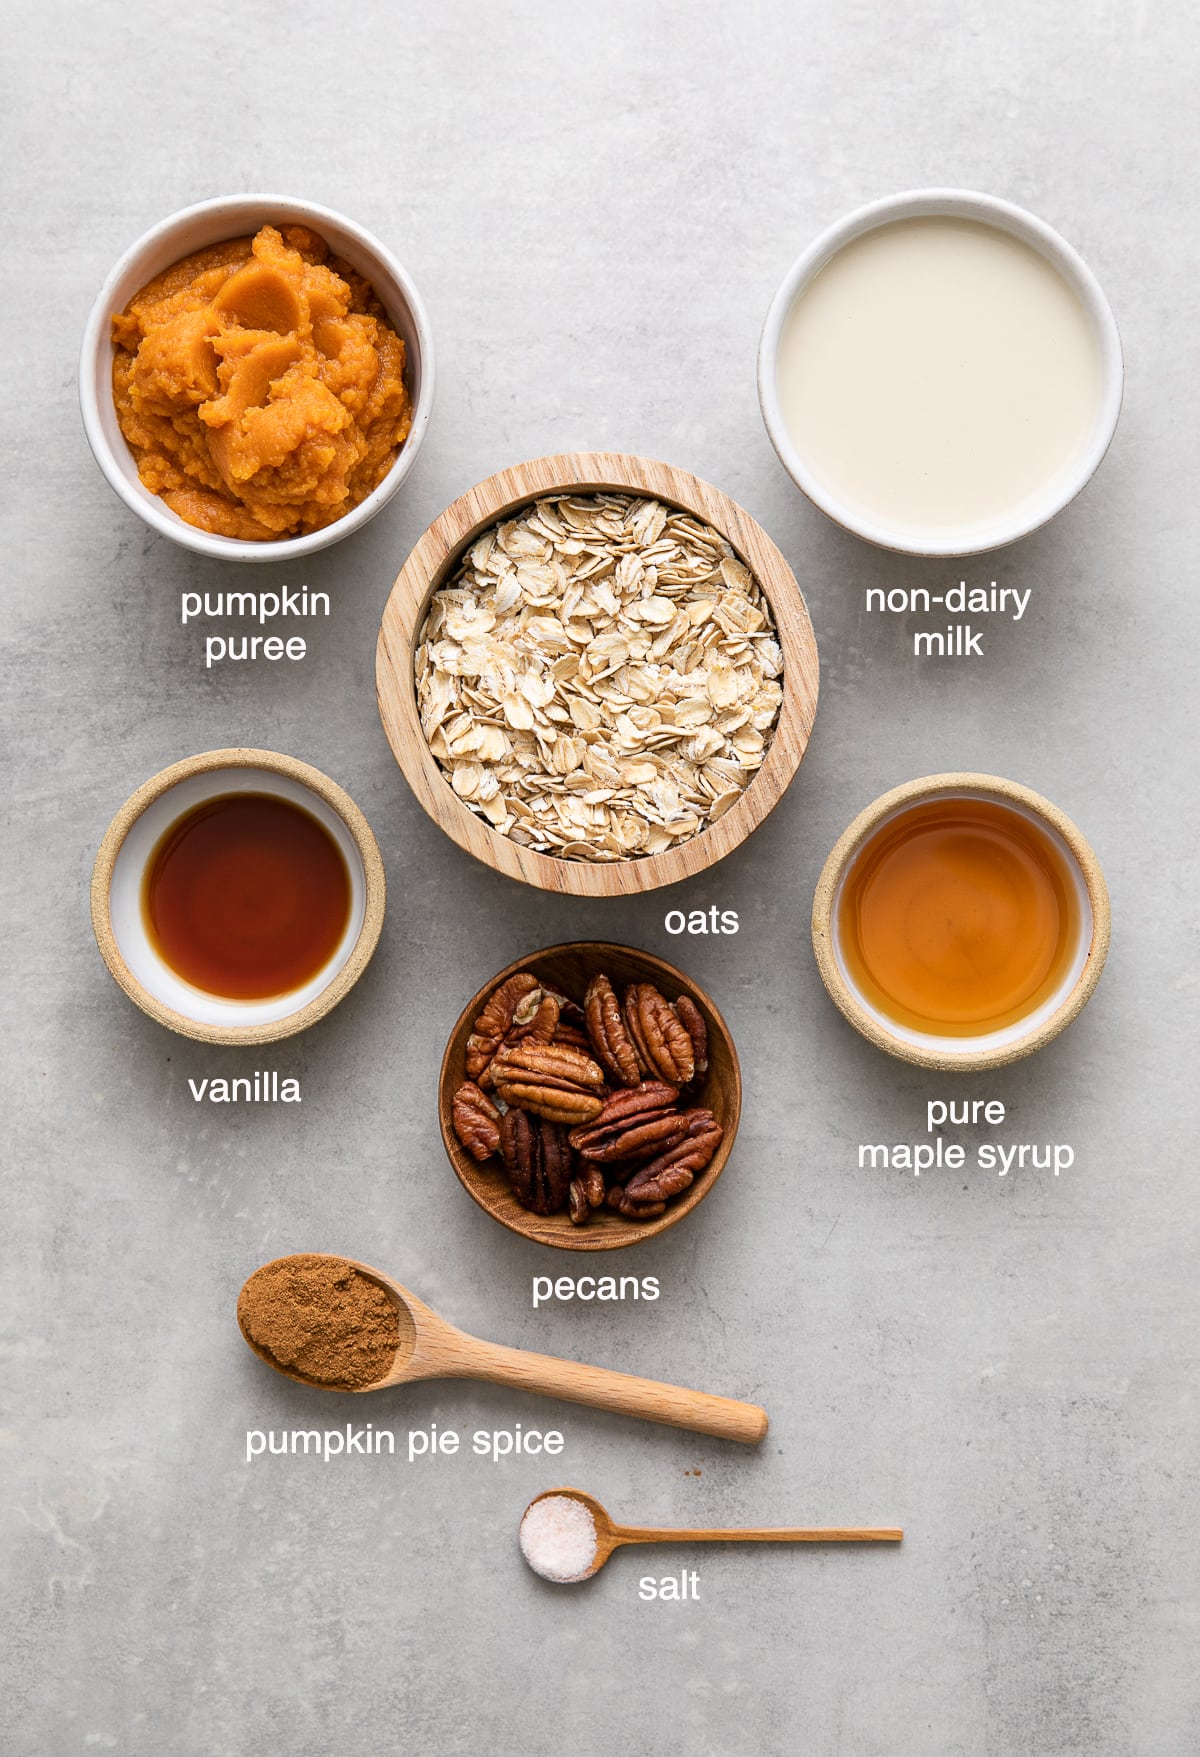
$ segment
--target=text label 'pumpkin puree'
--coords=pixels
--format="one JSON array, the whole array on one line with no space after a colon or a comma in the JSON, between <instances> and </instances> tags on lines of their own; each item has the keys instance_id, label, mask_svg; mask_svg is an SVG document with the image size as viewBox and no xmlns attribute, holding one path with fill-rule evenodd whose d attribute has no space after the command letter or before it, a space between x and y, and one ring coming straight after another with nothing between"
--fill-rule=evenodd
<instances>
[{"instance_id":1,"label":"text label 'pumpkin puree'","mask_svg":"<svg viewBox=\"0 0 1200 1757\"><path fill-rule=\"evenodd\" d=\"M113 321L115 406L122 431L136 459L141 482L185 521L211 533L238 539L267 540L313 532L347 514L382 481L411 428L411 406L404 382L405 342L388 323L370 285L305 227L265 227L254 237L231 240L191 255L152 280Z\"/></svg>"}]
</instances>

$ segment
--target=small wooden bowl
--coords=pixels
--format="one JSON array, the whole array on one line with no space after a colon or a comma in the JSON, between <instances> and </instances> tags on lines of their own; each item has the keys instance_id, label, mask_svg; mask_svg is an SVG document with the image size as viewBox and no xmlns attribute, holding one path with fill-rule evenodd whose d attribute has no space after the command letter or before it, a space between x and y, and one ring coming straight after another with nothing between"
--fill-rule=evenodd
<instances>
[{"instance_id":1,"label":"small wooden bowl","mask_svg":"<svg viewBox=\"0 0 1200 1757\"><path fill-rule=\"evenodd\" d=\"M689 878L729 854L764 820L788 788L805 753L815 715L818 690L818 661L814 634L802 593L786 559L757 522L730 498L694 476L657 461L614 453L579 453L542 458L493 475L451 504L420 538L398 576L384 610L377 649L377 697L385 732L402 772L425 811L464 850L512 878L550 891L589 896L631 895ZM645 495L690 513L725 537L753 574L770 605L784 659L782 708L763 764L738 801L707 829L662 854L604 863L559 858L522 847L488 825L458 798L425 741L417 709L413 668L415 652L432 595L450 579L465 551L483 531L528 503L555 493L587 494L607 491Z\"/></svg>"},{"instance_id":2,"label":"small wooden bowl","mask_svg":"<svg viewBox=\"0 0 1200 1757\"><path fill-rule=\"evenodd\" d=\"M694 1210L714 1186L731 1152L741 1114L741 1077L737 1054L725 1020L705 991L668 962L633 948L601 942L579 942L555 946L519 959L495 975L470 1001L455 1024L443 1057L439 1080L438 1117L445 1148L460 1182L480 1207L509 1230L541 1244L572 1251L602 1251L623 1248L665 1231ZM574 1226L565 1212L545 1217L533 1214L517 1202L498 1158L480 1163L464 1150L452 1127L452 1096L465 1079L466 1044L478 1014L490 994L511 975L532 970L562 992L581 1001L589 978L601 971L608 975L619 995L632 982L653 982L671 1002L684 992L694 999L707 1025L709 1071L687 1102L710 1109L725 1133L713 1159L689 1189L669 1202L663 1215L649 1221L631 1220L606 1208L595 1211L587 1225Z\"/></svg>"},{"instance_id":3,"label":"small wooden bowl","mask_svg":"<svg viewBox=\"0 0 1200 1757\"><path fill-rule=\"evenodd\" d=\"M1100 979L1109 946L1111 923L1108 893L1098 859L1077 826L1049 800L1019 784L986 774L963 772L929 776L898 786L871 803L849 826L830 853L818 881L812 912L812 941L818 968L828 993L849 1023L880 1050L911 1064L943 1072L985 1070L1008 1065L1032 1053L1057 1037L1085 1006ZM1082 909L1077 973L1064 993L1027 1018L983 1038L938 1039L904 1029L865 1003L847 976L837 945L837 913L843 881L858 853L884 821L925 800L950 795L991 798L1033 818L1056 841L1071 872Z\"/></svg>"},{"instance_id":4,"label":"small wooden bowl","mask_svg":"<svg viewBox=\"0 0 1200 1757\"><path fill-rule=\"evenodd\" d=\"M254 1046L298 1034L326 1015L352 988L370 960L379 939L385 908L385 875L378 847L367 821L349 796L320 770L288 756L260 749L231 748L207 752L178 762L151 778L131 796L110 824L96 858L91 887L92 923L99 948L113 978L140 1008L159 1023L187 1037L211 1043ZM161 835L180 817L207 798L242 790L278 794L307 810L322 823L342 851L351 879L351 917L345 938L325 970L297 993L254 1002L228 1001L193 988L162 963L141 924L140 897L145 867Z\"/></svg>"}]
</instances>

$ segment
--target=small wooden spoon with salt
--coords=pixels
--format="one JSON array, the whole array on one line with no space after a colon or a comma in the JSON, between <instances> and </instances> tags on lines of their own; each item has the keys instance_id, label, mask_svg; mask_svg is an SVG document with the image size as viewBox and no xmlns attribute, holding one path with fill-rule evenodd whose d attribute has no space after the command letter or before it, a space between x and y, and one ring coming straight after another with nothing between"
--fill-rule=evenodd
<instances>
[{"instance_id":1,"label":"small wooden spoon with salt","mask_svg":"<svg viewBox=\"0 0 1200 1757\"><path fill-rule=\"evenodd\" d=\"M437 1378L464 1378L492 1382L752 1445L760 1442L768 1429L767 1412L754 1405L484 1341L458 1330L387 1274L357 1260L318 1253L310 1254L348 1265L379 1285L395 1304L399 1323L399 1343L392 1365L383 1377L359 1389L370 1392L404 1383ZM313 1381L279 1363L243 1330L244 1339L260 1359L288 1377L310 1386Z\"/></svg>"},{"instance_id":2,"label":"small wooden spoon with salt","mask_svg":"<svg viewBox=\"0 0 1200 1757\"><path fill-rule=\"evenodd\" d=\"M716 1542L827 1543L899 1543L904 1535L900 1528L773 1528L687 1529L619 1526L595 1496L574 1488L556 1488L537 1496L525 1511L520 1530L521 1550L529 1566L543 1577L558 1584L578 1583L595 1576L618 1547L635 1544ZM594 1534L588 1531L587 1519L574 1511L576 1507L591 1518ZM550 1517L539 1520L534 1511L541 1506ZM550 1509L546 1503L565 1502L564 1507Z\"/></svg>"}]
</instances>

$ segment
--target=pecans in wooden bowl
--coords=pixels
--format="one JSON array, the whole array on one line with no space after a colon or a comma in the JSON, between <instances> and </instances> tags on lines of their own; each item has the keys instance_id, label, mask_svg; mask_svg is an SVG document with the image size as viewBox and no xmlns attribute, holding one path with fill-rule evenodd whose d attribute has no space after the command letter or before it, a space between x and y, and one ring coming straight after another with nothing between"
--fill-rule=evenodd
<instances>
[{"instance_id":1,"label":"pecans in wooden bowl","mask_svg":"<svg viewBox=\"0 0 1200 1757\"><path fill-rule=\"evenodd\" d=\"M438 1111L444 1143L458 1177L478 1204L512 1231L561 1249L615 1249L672 1226L703 1199L728 1160L740 1114L740 1071L725 1022L705 993L667 962L632 948L587 941L535 953L504 970L476 995L460 1017L443 1057Z\"/></svg>"}]
</instances>

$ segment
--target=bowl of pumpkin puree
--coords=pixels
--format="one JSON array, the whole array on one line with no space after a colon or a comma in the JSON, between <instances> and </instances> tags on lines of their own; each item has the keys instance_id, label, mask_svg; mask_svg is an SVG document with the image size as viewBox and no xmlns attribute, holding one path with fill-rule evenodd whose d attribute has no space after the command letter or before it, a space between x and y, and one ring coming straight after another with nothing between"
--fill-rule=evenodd
<instances>
[{"instance_id":1,"label":"bowl of pumpkin puree","mask_svg":"<svg viewBox=\"0 0 1200 1757\"><path fill-rule=\"evenodd\" d=\"M412 468L429 422L434 383L432 346L422 301L408 273L376 238L334 210L280 196L237 196L202 202L161 222L124 253L101 290L84 331L79 380L83 424L97 462L114 491L154 530L188 548L213 557L252 561L293 559L349 536L382 509Z\"/></svg>"}]
</instances>

